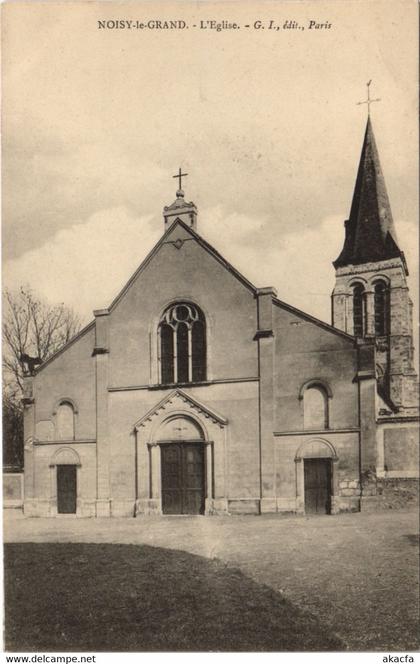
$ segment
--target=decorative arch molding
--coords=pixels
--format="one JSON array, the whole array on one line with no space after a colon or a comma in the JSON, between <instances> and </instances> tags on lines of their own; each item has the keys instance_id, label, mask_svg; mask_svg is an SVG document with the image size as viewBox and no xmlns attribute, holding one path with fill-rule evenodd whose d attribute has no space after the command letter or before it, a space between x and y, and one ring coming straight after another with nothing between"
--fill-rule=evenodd
<instances>
[{"instance_id":1,"label":"decorative arch molding","mask_svg":"<svg viewBox=\"0 0 420 664\"><path fill-rule=\"evenodd\" d=\"M369 283L367 279L358 275L356 276L351 278L347 284L349 291L351 291L355 286L360 285L364 287L365 288L367 287Z\"/></svg>"},{"instance_id":2,"label":"decorative arch molding","mask_svg":"<svg viewBox=\"0 0 420 664\"><path fill-rule=\"evenodd\" d=\"M69 397L60 397L55 403L53 407L52 415L56 417L59 406L65 404L69 404L72 406L74 414L78 414L78 408L77 404L75 400Z\"/></svg>"},{"instance_id":3,"label":"decorative arch molding","mask_svg":"<svg viewBox=\"0 0 420 664\"><path fill-rule=\"evenodd\" d=\"M150 431L152 435L168 417L185 416L195 420L198 425L206 432L202 422L203 418L222 428L227 425L228 420L218 413L192 397L180 389L173 391L162 400L135 423L133 427L134 431L138 432L147 427Z\"/></svg>"},{"instance_id":4,"label":"decorative arch molding","mask_svg":"<svg viewBox=\"0 0 420 664\"><path fill-rule=\"evenodd\" d=\"M151 433L151 437L155 444L162 442L171 441L175 442L178 440L185 442L192 440L196 442L201 440L204 444L209 441L208 433L199 418L187 411L177 411L162 420L159 424L158 420L154 426ZM179 434L175 425L179 425L180 429Z\"/></svg>"},{"instance_id":5,"label":"decorative arch molding","mask_svg":"<svg viewBox=\"0 0 420 664\"><path fill-rule=\"evenodd\" d=\"M152 319L149 330L151 333L155 330L167 309L174 305L184 303L193 305L199 308L203 313L207 321L212 321L212 317L210 312L207 309L202 303L197 301L195 297L190 293L184 293L184 294L171 299L166 302L159 310L156 316Z\"/></svg>"},{"instance_id":6,"label":"decorative arch molding","mask_svg":"<svg viewBox=\"0 0 420 664\"><path fill-rule=\"evenodd\" d=\"M305 514L305 459L325 459L330 460L331 472L331 513L335 513L339 510L336 505L336 498L339 494L338 477L337 469L339 460L335 448L332 443L324 438L317 437L308 439L302 442L296 452L295 458L296 480L296 509L298 513Z\"/></svg>"},{"instance_id":7,"label":"decorative arch molding","mask_svg":"<svg viewBox=\"0 0 420 664\"><path fill-rule=\"evenodd\" d=\"M81 466L80 458L77 452L73 449L69 447L62 447L54 453L54 454L49 465L50 468L56 467L58 465L75 465L79 467Z\"/></svg>"},{"instance_id":8,"label":"decorative arch molding","mask_svg":"<svg viewBox=\"0 0 420 664\"><path fill-rule=\"evenodd\" d=\"M328 398L331 399L333 398L333 394L330 386L328 382L321 378L314 378L305 382L301 387L299 391L299 400L303 400L305 391L310 388L317 387L323 389Z\"/></svg>"},{"instance_id":9,"label":"decorative arch molding","mask_svg":"<svg viewBox=\"0 0 420 664\"><path fill-rule=\"evenodd\" d=\"M321 438L312 438L305 441L301 444L296 452L295 461L298 462L306 458L329 458L334 461L338 461L337 453L333 445L328 440Z\"/></svg>"},{"instance_id":10,"label":"decorative arch molding","mask_svg":"<svg viewBox=\"0 0 420 664\"><path fill-rule=\"evenodd\" d=\"M76 401L69 397L62 397L55 402L52 414L52 418L55 434L54 436L56 440L63 440L74 441L76 437L78 414L78 409ZM60 425L60 407L66 407L70 410L72 412L67 414L72 418L66 422L66 423L62 429L63 421Z\"/></svg>"},{"instance_id":11,"label":"decorative arch molding","mask_svg":"<svg viewBox=\"0 0 420 664\"><path fill-rule=\"evenodd\" d=\"M58 449L53 455L49 464L50 472L50 513L52 516L56 516L58 512L57 497L57 466L68 465L76 466L76 489L77 493L76 500L76 516L81 516L80 475L82 471L82 467L79 455L72 447L64 446Z\"/></svg>"},{"instance_id":12,"label":"decorative arch molding","mask_svg":"<svg viewBox=\"0 0 420 664\"><path fill-rule=\"evenodd\" d=\"M180 389L175 389L138 420L133 426L132 430L134 434L136 473L135 477L136 513L162 513L161 470L161 453L164 446L171 443L188 443L201 444L204 448L206 488L205 493L205 514L227 512L227 452L228 420L218 413ZM179 431L170 426L178 419Z\"/></svg>"},{"instance_id":13,"label":"decorative arch molding","mask_svg":"<svg viewBox=\"0 0 420 664\"><path fill-rule=\"evenodd\" d=\"M389 287L391 282L389 278L389 276L382 274L376 274L369 279L369 284L373 286L374 286L378 283L382 282L388 287Z\"/></svg>"},{"instance_id":14,"label":"decorative arch molding","mask_svg":"<svg viewBox=\"0 0 420 664\"><path fill-rule=\"evenodd\" d=\"M183 294L167 301L152 318L149 325L150 353L151 360L150 367L150 385L156 385L160 383L160 342L159 325L165 313L171 306L184 303L192 305L200 309L205 319L206 339L206 380L211 380L213 376L212 373L212 342L214 326L214 318L211 312L200 302L198 302L191 292L184 292Z\"/></svg>"}]
</instances>

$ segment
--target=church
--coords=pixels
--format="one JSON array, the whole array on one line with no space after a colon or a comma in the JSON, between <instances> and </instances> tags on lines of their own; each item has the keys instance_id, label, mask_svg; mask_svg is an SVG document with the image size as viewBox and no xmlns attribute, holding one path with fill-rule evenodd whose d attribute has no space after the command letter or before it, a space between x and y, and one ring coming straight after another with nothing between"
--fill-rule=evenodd
<instances>
[{"instance_id":1,"label":"church","mask_svg":"<svg viewBox=\"0 0 420 664\"><path fill-rule=\"evenodd\" d=\"M56 353L26 375L24 390L25 491L24 510L25 516L142 517L149 515L221 515L279 513L323 514L391 508L415 498L418 487L418 386L413 357L412 307L407 284L408 268L397 238L372 126L368 118L342 251L333 263L336 275L331 326L279 299L274 286L257 288L200 235L197 207L186 199L180 182L175 201L164 208L162 237L108 308L94 311L94 320Z\"/></svg>"}]
</instances>

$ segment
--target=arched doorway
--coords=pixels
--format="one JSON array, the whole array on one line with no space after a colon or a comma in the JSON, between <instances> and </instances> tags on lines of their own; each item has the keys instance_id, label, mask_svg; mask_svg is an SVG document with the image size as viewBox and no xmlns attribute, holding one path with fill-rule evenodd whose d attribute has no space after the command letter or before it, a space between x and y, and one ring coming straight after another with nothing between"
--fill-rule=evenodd
<instances>
[{"instance_id":1,"label":"arched doorway","mask_svg":"<svg viewBox=\"0 0 420 664\"><path fill-rule=\"evenodd\" d=\"M297 489L298 507L306 514L331 514L333 510L334 492L334 463L338 460L333 446L329 442L321 439L316 439L305 442L299 449L296 455L297 469Z\"/></svg>"},{"instance_id":2,"label":"arched doorway","mask_svg":"<svg viewBox=\"0 0 420 664\"><path fill-rule=\"evenodd\" d=\"M164 423L158 431L158 444L161 450L161 478L162 512L166 514L204 514L206 493L205 480L206 476L204 435L202 430L196 422L188 418L182 417L174 417Z\"/></svg>"},{"instance_id":3,"label":"arched doorway","mask_svg":"<svg viewBox=\"0 0 420 664\"><path fill-rule=\"evenodd\" d=\"M51 461L50 466L52 473L52 508L55 513L60 514L77 514L78 508L78 471L80 468L80 460L78 455L72 448L60 448L54 455Z\"/></svg>"}]
</instances>

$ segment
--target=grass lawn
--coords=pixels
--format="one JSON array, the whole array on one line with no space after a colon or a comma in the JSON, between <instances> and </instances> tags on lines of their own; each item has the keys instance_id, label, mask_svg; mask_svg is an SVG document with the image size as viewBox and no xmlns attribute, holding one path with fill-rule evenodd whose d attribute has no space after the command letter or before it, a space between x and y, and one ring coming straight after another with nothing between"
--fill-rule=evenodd
<instances>
[{"instance_id":1,"label":"grass lawn","mask_svg":"<svg viewBox=\"0 0 420 664\"><path fill-rule=\"evenodd\" d=\"M343 643L320 625L316 618L295 607L290 601L266 586L256 583L239 571L218 560L210 560L184 552L142 545L49 543L5 544L5 628L6 650L17 651L287 651L345 650Z\"/></svg>"}]
</instances>

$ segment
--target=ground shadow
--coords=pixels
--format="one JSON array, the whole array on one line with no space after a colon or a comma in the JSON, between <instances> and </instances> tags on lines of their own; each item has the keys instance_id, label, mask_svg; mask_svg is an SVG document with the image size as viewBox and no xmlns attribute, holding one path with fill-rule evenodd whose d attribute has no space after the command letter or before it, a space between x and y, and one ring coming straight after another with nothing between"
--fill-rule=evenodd
<instances>
[{"instance_id":1,"label":"ground shadow","mask_svg":"<svg viewBox=\"0 0 420 664\"><path fill-rule=\"evenodd\" d=\"M251 580L239 570L230 567L220 560L211 560L180 551L140 545L49 543L5 544L5 621L6 651L17 651L306 651L345 650L345 645L324 628L315 617L300 610L280 594Z\"/></svg>"}]
</instances>

